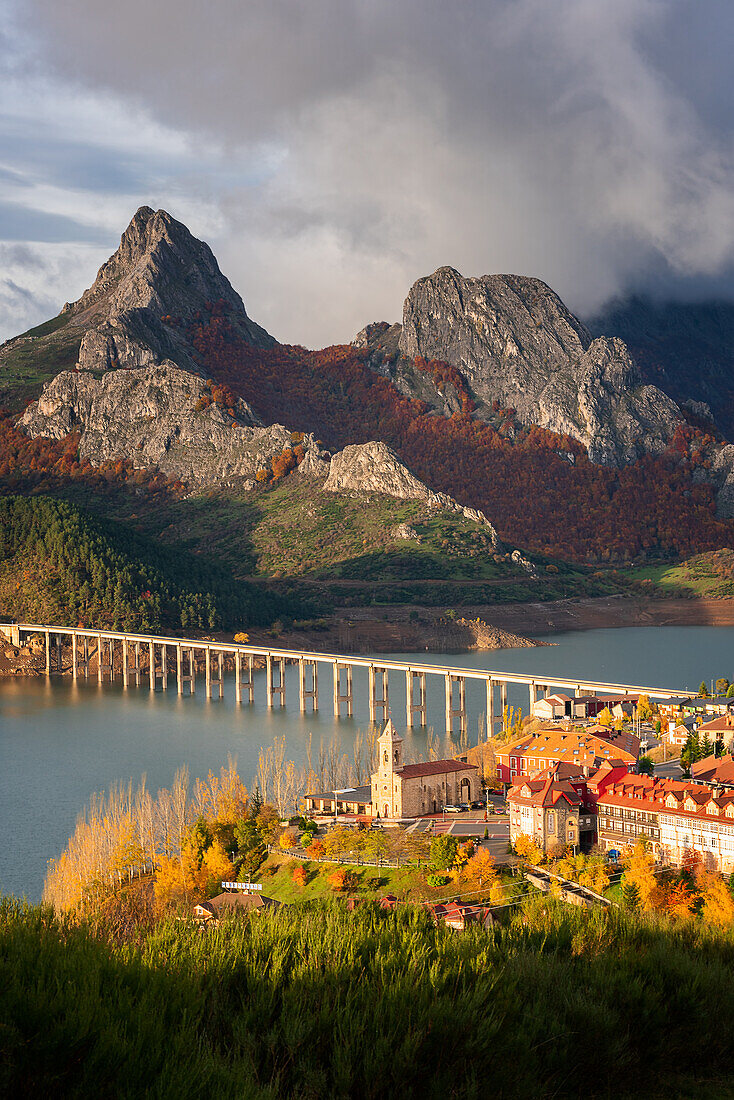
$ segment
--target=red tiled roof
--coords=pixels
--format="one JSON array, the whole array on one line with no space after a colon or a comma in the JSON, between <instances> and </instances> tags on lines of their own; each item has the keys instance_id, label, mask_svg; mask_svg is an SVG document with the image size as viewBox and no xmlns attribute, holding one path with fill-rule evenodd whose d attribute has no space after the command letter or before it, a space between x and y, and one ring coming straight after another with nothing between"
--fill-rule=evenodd
<instances>
[{"instance_id":1,"label":"red tiled roof","mask_svg":"<svg viewBox=\"0 0 734 1100\"><path fill-rule=\"evenodd\" d=\"M692 769L693 779L710 782L734 783L734 756L730 753L718 758L712 755L693 764Z\"/></svg>"},{"instance_id":2,"label":"red tiled roof","mask_svg":"<svg viewBox=\"0 0 734 1100\"><path fill-rule=\"evenodd\" d=\"M734 732L734 716L727 714L716 718L706 723L702 723L699 728L700 733L709 731L716 732L730 731Z\"/></svg>"},{"instance_id":3,"label":"red tiled roof","mask_svg":"<svg viewBox=\"0 0 734 1100\"><path fill-rule=\"evenodd\" d=\"M452 759L446 759L405 765L396 772L403 778L409 778L471 770L477 770L477 766L472 764Z\"/></svg>"}]
</instances>

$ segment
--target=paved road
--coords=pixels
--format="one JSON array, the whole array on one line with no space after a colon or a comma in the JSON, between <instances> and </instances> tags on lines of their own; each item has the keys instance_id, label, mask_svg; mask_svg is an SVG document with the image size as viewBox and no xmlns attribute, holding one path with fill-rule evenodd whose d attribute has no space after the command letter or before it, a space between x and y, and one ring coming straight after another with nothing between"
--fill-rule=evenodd
<instances>
[{"instance_id":1,"label":"paved road","mask_svg":"<svg viewBox=\"0 0 734 1100\"><path fill-rule=\"evenodd\" d=\"M674 779L682 779L683 771L678 761L666 761L655 764L654 773L655 778Z\"/></svg>"}]
</instances>

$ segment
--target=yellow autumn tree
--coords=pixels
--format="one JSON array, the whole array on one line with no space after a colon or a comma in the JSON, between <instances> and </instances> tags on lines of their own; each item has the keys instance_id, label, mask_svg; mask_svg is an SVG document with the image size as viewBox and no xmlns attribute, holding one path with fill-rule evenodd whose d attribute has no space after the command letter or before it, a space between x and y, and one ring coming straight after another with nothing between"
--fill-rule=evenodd
<instances>
[{"instance_id":1,"label":"yellow autumn tree","mask_svg":"<svg viewBox=\"0 0 734 1100\"><path fill-rule=\"evenodd\" d=\"M502 899L503 895L502 887L497 874L495 862L488 850L480 847L477 852L469 859L464 868L464 876L467 882L489 892L490 900L494 902Z\"/></svg>"},{"instance_id":2,"label":"yellow autumn tree","mask_svg":"<svg viewBox=\"0 0 734 1100\"><path fill-rule=\"evenodd\" d=\"M204 854L201 871L206 880L206 889L212 895L221 891L221 882L234 880L235 868L229 856L218 839L214 839L211 845Z\"/></svg>"},{"instance_id":3,"label":"yellow autumn tree","mask_svg":"<svg viewBox=\"0 0 734 1100\"><path fill-rule=\"evenodd\" d=\"M543 853L532 837L526 834L520 834L515 841L515 853L522 859L533 865L538 865L541 861L543 857Z\"/></svg>"},{"instance_id":4,"label":"yellow autumn tree","mask_svg":"<svg viewBox=\"0 0 734 1100\"><path fill-rule=\"evenodd\" d=\"M623 860L624 868L623 883L633 885L637 888L641 909L648 911L655 909L661 903L661 893L655 873L654 858L647 842L644 838L640 838L625 853Z\"/></svg>"},{"instance_id":5,"label":"yellow autumn tree","mask_svg":"<svg viewBox=\"0 0 734 1100\"><path fill-rule=\"evenodd\" d=\"M703 899L702 916L704 922L721 927L730 927L734 921L734 900L724 880L718 874L702 872L698 876L698 888Z\"/></svg>"}]
</instances>

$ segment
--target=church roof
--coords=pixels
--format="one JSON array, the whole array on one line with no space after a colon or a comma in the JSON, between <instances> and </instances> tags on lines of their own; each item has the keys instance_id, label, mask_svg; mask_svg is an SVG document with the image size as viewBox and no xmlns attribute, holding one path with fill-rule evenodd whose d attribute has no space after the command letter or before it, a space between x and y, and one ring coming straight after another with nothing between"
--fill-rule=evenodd
<instances>
[{"instance_id":1,"label":"church roof","mask_svg":"<svg viewBox=\"0 0 734 1100\"><path fill-rule=\"evenodd\" d=\"M453 759L444 759L421 763L405 765L396 772L403 778L412 778L430 775L452 773L462 771L477 770L476 765Z\"/></svg>"}]
</instances>

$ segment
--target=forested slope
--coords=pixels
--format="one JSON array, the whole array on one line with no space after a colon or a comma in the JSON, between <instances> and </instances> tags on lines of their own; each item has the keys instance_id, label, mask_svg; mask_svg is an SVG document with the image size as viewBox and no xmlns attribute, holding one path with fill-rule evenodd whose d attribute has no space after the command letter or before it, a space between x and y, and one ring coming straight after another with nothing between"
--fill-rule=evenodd
<instances>
[{"instance_id":1,"label":"forested slope","mask_svg":"<svg viewBox=\"0 0 734 1100\"><path fill-rule=\"evenodd\" d=\"M138 631L239 629L270 622L285 610L283 601L247 583L235 582L228 571L207 559L166 547L122 525L88 515L72 504L51 497L0 497L0 615L24 620L67 624L79 621L88 626L121 628Z\"/></svg>"}]
</instances>

